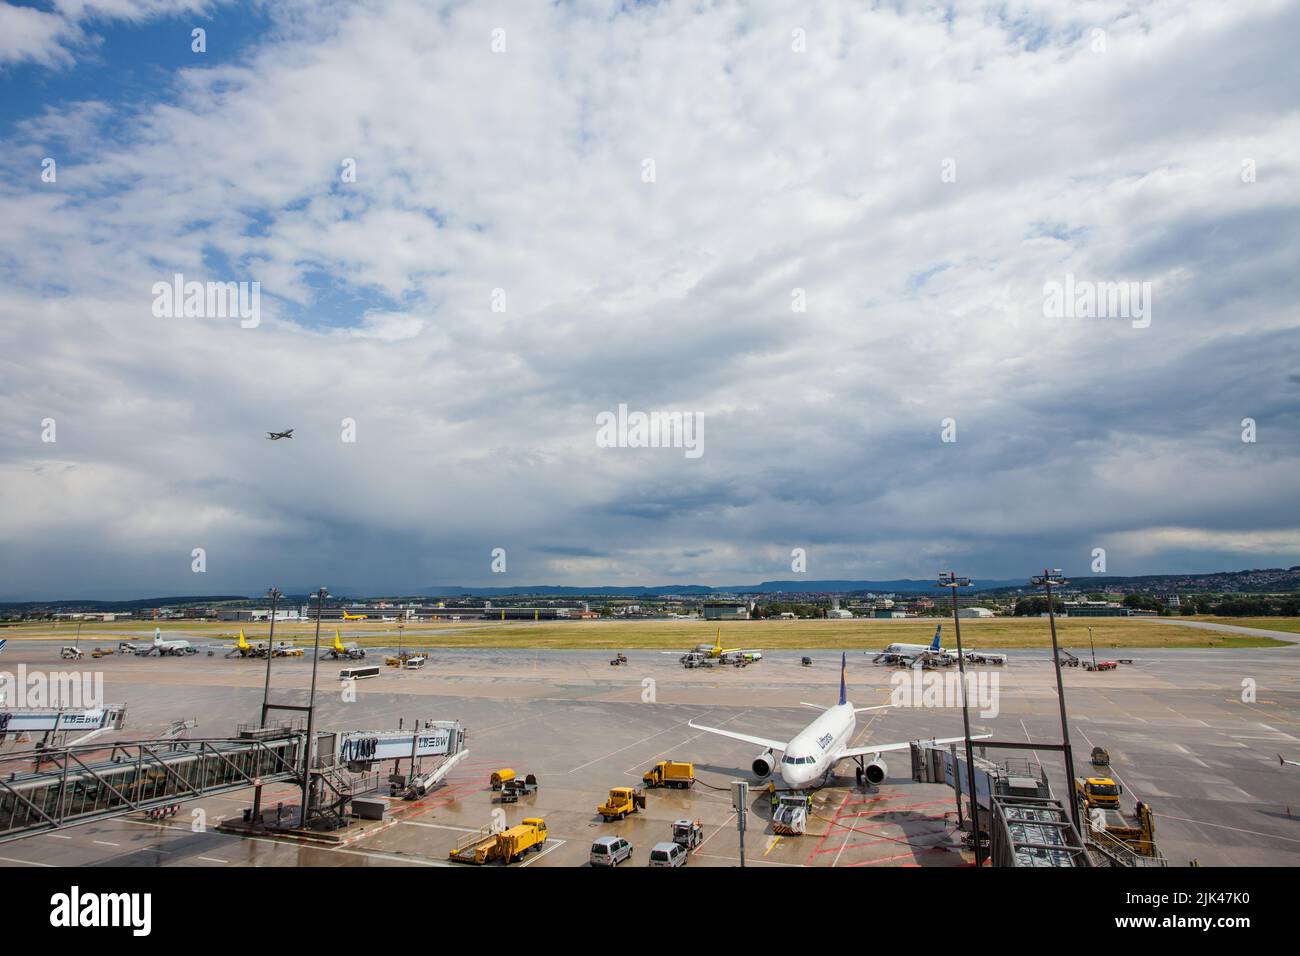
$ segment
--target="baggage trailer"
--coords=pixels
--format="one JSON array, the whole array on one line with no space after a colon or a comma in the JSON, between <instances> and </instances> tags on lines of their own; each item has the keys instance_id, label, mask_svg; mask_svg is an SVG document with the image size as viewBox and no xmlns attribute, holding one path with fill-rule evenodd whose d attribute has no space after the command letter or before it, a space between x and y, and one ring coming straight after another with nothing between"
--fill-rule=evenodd
<instances>
[{"instance_id":1,"label":"baggage trailer","mask_svg":"<svg viewBox=\"0 0 1300 956\"><path fill-rule=\"evenodd\" d=\"M535 775L529 774L522 778L517 777L504 782L500 790L499 802L504 803L516 803L521 796L531 795L537 791L538 785Z\"/></svg>"},{"instance_id":2,"label":"baggage trailer","mask_svg":"<svg viewBox=\"0 0 1300 956\"><path fill-rule=\"evenodd\" d=\"M504 784L515 779L515 771L511 768L502 768L492 772L490 779L490 788L493 790L501 790Z\"/></svg>"}]
</instances>

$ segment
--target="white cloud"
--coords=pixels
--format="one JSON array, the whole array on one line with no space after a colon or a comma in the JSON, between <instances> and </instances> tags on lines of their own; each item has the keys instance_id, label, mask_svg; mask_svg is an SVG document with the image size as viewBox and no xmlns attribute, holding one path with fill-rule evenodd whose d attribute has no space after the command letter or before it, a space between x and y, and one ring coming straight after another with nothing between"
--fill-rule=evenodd
<instances>
[{"instance_id":1,"label":"white cloud","mask_svg":"<svg viewBox=\"0 0 1300 956\"><path fill-rule=\"evenodd\" d=\"M241 588L283 567L365 584L487 583L490 547L512 548L511 582L788 577L788 546L820 546L816 577L930 575L941 555L959 554L980 576L1007 576L1033 553L1060 564L1104 533L1127 546L1148 526L1204 529L1195 549L1170 539L1132 561L1216 561L1248 539L1268 558L1291 548L1267 529L1296 504L1296 387L1285 382L1296 304L1297 115L1271 91L1297 75L1285 42L1297 5L995 4L958 3L948 21L927 7L824 6L794 18L782 4L700 9L691 4L489 7L395 2L342 7L327 31L294 7L242 62L183 71L175 98L120 128L95 97L43 111L0 147L29 176L0 183L0 350L23 359L6 370L0 456L21 473L22 516L0 517L0 540L58 561L101 522L104 499L127 525L171 527L187 568L189 539L215 537L214 588ZM1099 280L1152 280L1157 294L1153 326L1043 319L1042 284L1068 271ZM618 405L703 411L708 424L705 458L594 447L594 414ZM149 287L177 270L192 278L260 280L263 325L151 317ZM120 558L78 566L89 581L145 588L147 542L117 538ZM39 421L60 420L59 455L103 495L79 494L37 472ZM54 186L38 183L38 159L63 141L76 147ZM1240 443L1236 423L1247 414L1268 422L1255 446ZM1099 23L1108 31L1107 53L1089 51L1086 29ZM261 441L265 428L298 427L294 443ZM939 443L940 419L957 418L959 442ZM358 444L339 442L341 418L358 420ZM1240 182L1242 157L1259 160L1258 183ZM593 554L548 555L551 544L585 545ZM491 29L506 28L508 52L491 53ZM807 53L790 50L792 27L807 30ZM15 562L3 569L29 590L31 573ZM808 312L790 311L793 288L806 290ZM957 182L940 180L943 159L956 159ZM356 160L356 183L339 180L346 158ZM641 182L643 159L655 159L656 182Z\"/></svg>"}]
</instances>

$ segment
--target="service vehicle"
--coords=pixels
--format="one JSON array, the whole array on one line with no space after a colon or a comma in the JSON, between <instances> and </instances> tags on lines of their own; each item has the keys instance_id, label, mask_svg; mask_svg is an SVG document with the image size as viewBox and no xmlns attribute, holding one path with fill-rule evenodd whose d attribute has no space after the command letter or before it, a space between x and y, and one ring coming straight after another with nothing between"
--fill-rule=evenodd
<instances>
[{"instance_id":1,"label":"service vehicle","mask_svg":"<svg viewBox=\"0 0 1300 956\"><path fill-rule=\"evenodd\" d=\"M614 836L604 836L595 840L592 845L589 857L590 866L616 866L625 859L631 859L633 852L633 847L625 838Z\"/></svg>"},{"instance_id":2,"label":"service vehicle","mask_svg":"<svg viewBox=\"0 0 1300 956\"><path fill-rule=\"evenodd\" d=\"M687 850L675 842L661 842L653 846L649 854L648 867L679 867L685 865L688 855Z\"/></svg>"},{"instance_id":3,"label":"service vehicle","mask_svg":"<svg viewBox=\"0 0 1300 956\"><path fill-rule=\"evenodd\" d=\"M1076 795L1087 808L1097 807L1104 809L1118 809L1120 805L1120 795L1123 789L1114 779L1107 777L1095 776L1086 778L1076 778Z\"/></svg>"},{"instance_id":4,"label":"service vehicle","mask_svg":"<svg viewBox=\"0 0 1300 956\"><path fill-rule=\"evenodd\" d=\"M679 819L673 822L672 827L673 842L678 844L689 851L699 846L703 839L703 826L700 820Z\"/></svg>"},{"instance_id":5,"label":"service vehicle","mask_svg":"<svg viewBox=\"0 0 1300 956\"><path fill-rule=\"evenodd\" d=\"M669 760L659 762L643 775L643 783L649 787L666 787L683 789L690 788L694 785L695 780L693 764L688 762L678 762Z\"/></svg>"},{"instance_id":6,"label":"service vehicle","mask_svg":"<svg viewBox=\"0 0 1300 956\"><path fill-rule=\"evenodd\" d=\"M645 792L639 788L617 787L610 790L607 801L596 809L606 821L613 820L620 820L646 806Z\"/></svg>"}]
</instances>

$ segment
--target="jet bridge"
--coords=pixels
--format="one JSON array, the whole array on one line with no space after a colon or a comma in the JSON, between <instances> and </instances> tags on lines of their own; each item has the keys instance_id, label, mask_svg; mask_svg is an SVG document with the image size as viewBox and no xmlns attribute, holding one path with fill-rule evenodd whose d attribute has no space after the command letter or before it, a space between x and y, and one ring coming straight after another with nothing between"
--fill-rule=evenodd
<instances>
[{"instance_id":1,"label":"jet bridge","mask_svg":"<svg viewBox=\"0 0 1300 956\"><path fill-rule=\"evenodd\" d=\"M235 738L181 740L168 738L106 744L89 744L0 754L0 842L77 824L168 806L181 801L301 777L303 734L288 728Z\"/></svg>"},{"instance_id":2,"label":"jet bridge","mask_svg":"<svg viewBox=\"0 0 1300 956\"><path fill-rule=\"evenodd\" d=\"M974 767L977 812L982 830L987 829L992 865L1011 867L1089 867L1095 864L1062 803L1052 798L1048 777L1040 764L1023 759L1009 759L1000 764L975 754ZM954 745L944 749L927 742L917 741L911 747L913 779L919 782L945 783L959 791L969 778L964 754Z\"/></svg>"}]
</instances>

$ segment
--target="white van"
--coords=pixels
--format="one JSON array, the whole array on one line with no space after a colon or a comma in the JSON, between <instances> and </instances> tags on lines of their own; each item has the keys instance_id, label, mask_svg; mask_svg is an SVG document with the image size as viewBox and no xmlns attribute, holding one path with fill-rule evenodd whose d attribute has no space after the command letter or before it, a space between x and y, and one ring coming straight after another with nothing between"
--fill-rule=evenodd
<instances>
[{"instance_id":1,"label":"white van","mask_svg":"<svg viewBox=\"0 0 1300 956\"><path fill-rule=\"evenodd\" d=\"M662 842L654 845L650 851L648 866L653 867L679 867L685 865L688 853L685 848L676 842Z\"/></svg>"},{"instance_id":2,"label":"white van","mask_svg":"<svg viewBox=\"0 0 1300 956\"><path fill-rule=\"evenodd\" d=\"M632 858L633 846L625 838L613 836L605 836L597 839L592 845L590 855L590 865L595 866L603 866L614 867L623 860Z\"/></svg>"}]
</instances>

